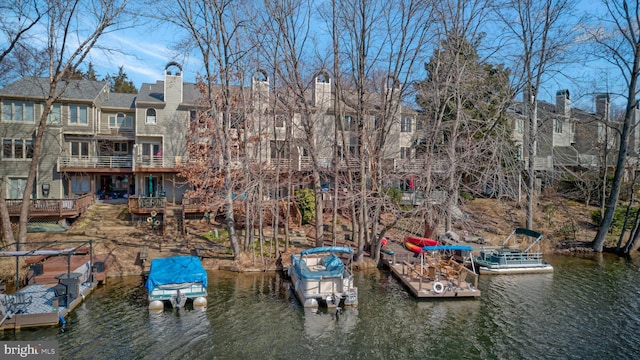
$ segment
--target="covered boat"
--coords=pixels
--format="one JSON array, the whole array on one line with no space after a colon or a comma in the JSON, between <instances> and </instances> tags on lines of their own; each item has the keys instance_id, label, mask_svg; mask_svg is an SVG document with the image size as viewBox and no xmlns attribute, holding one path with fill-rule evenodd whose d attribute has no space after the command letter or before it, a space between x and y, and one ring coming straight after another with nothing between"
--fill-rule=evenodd
<instances>
[{"instance_id":1,"label":"covered boat","mask_svg":"<svg viewBox=\"0 0 640 360\"><path fill-rule=\"evenodd\" d=\"M356 306L358 301L358 294L353 282L352 263L353 249L346 247L328 246L307 249L291 256L291 264L287 270L291 280L291 285L297 297L304 307L317 307L322 304L328 307L336 307L341 304L345 306Z\"/></svg>"},{"instance_id":2,"label":"covered boat","mask_svg":"<svg viewBox=\"0 0 640 360\"><path fill-rule=\"evenodd\" d=\"M543 259L543 254L540 250L540 243L543 236L540 232L525 228L516 228L507 238L500 247L482 247L479 255L473 259L476 266L481 274L513 274L553 272L553 267ZM521 249L521 248L518 244L525 244L527 248Z\"/></svg>"},{"instance_id":3,"label":"covered boat","mask_svg":"<svg viewBox=\"0 0 640 360\"><path fill-rule=\"evenodd\" d=\"M206 270L203 267L199 258L195 256L174 256L176 257L160 258L153 259L151 263L150 272L145 285L148 290L149 309L163 309L166 301L176 308L182 308L188 300L192 301L194 306L202 306L206 305L206 301L208 281Z\"/></svg>"}]
</instances>

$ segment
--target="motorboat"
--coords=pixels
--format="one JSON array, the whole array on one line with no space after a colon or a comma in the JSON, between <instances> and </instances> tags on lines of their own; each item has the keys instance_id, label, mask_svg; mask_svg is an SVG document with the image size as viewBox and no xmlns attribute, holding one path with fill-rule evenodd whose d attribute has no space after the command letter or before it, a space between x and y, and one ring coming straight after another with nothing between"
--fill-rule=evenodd
<instances>
[{"instance_id":1,"label":"motorboat","mask_svg":"<svg viewBox=\"0 0 640 360\"><path fill-rule=\"evenodd\" d=\"M296 296L302 305L306 308L317 307L321 305L333 308L340 306L356 306L358 302L358 291L354 284L352 268L353 249L346 247L330 246L307 249L291 256L291 265L286 270L291 280L291 285Z\"/></svg>"},{"instance_id":2,"label":"motorboat","mask_svg":"<svg viewBox=\"0 0 640 360\"><path fill-rule=\"evenodd\" d=\"M542 273L553 272L553 267L547 261L543 259L543 254L540 250L540 243L543 237L542 233L526 228L516 228L505 240L501 247L492 247L484 246L480 249L479 256L474 258L474 263L481 274L512 274L535 273Z\"/></svg>"},{"instance_id":3,"label":"motorboat","mask_svg":"<svg viewBox=\"0 0 640 360\"><path fill-rule=\"evenodd\" d=\"M145 285L148 290L149 309L154 310L160 310L164 308L165 303L169 303L173 307L177 309L183 308L188 301L192 301L194 307L198 307L205 306L207 302L206 298L207 294L208 279L206 271L202 265L199 257L195 256L175 256L166 258L157 258L152 260L149 275L146 281Z\"/></svg>"}]
</instances>

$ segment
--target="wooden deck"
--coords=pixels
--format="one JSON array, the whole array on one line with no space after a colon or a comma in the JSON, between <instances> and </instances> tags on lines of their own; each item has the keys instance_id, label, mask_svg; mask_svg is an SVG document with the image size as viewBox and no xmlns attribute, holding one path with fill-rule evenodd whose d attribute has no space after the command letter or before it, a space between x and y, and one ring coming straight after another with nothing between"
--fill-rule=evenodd
<instances>
[{"instance_id":1,"label":"wooden deck","mask_svg":"<svg viewBox=\"0 0 640 360\"><path fill-rule=\"evenodd\" d=\"M80 197L71 199L34 199L30 200L28 213L30 218L74 218L79 216L87 210L95 201L95 196L92 194L87 194ZM10 217L14 218L20 216L22 204L22 200L11 199L7 199L6 202Z\"/></svg>"},{"instance_id":2,"label":"wooden deck","mask_svg":"<svg viewBox=\"0 0 640 360\"><path fill-rule=\"evenodd\" d=\"M393 274L409 291L413 296L420 299L424 298L437 299L472 298L480 297L481 293L477 287L478 275L473 272L462 265L452 260L433 262L435 261L425 261L421 263L419 259L415 258L411 261L401 256L391 255L393 256L387 256L382 260L389 268Z\"/></svg>"},{"instance_id":3,"label":"wooden deck","mask_svg":"<svg viewBox=\"0 0 640 360\"><path fill-rule=\"evenodd\" d=\"M16 293L8 295L0 293L0 331L9 330L17 331L25 328L57 326L64 317L77 306L101 283L106 281L108 269L113 260L113 255L94 255L92 269L89 255L75 255L73 256L33 256L27 257L26 261L31 267L29 285ZM67 304L60 297L58 284L62 281L56 278L68 272L78 274L78 295ZM38 274L33 274L35 268Z\"/></svg>"}]
</instances>

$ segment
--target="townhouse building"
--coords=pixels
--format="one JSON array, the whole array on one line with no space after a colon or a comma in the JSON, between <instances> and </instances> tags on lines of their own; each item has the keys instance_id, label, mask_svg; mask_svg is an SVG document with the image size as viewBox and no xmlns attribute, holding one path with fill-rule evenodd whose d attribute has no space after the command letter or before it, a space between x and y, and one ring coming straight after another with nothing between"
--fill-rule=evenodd
<instances>
[{"instance_id":1,"label":"townhouse building","mask_svg":"<svg viewBox=\"0 0 640 360\"><path fill-rule=\"evenodd\" d=\"M537 172L538 186L552 182L565 169L582 171L593 170L600 170L605 166L610 170L616 163L622 122L611 119L611 105L609 95L600 93L594 95L595 113L576 108L572 108L569 89L557 90L555 103L539 101L534 116L537 120L537 141L534 147L534 168ZM521 160L525 166L529 161L526 146L529 130L526 110L522 103L516 101L509 111L514 131L513 139L518 147ZM638 157L640 135L637 126L633 126L629 141L629 157L628 167L634 163L633 159ZM640 112L636 109L633 125L640 119ZM627 181L634 172L627 169L625 177Z\"/></svg>"},{"instance_id":2,"label":"townhouse building","mask_svg":"<svg viewBox=\"0 0 640 360\"><path fill-rule=\"evenodd\" d=\"M196 84L184 82L181 65L172 61L165 67L163 80L141 84L138 94L124 94L111 92L107 83L87 80L70 80L54 105L48 119L34 188L29 190L34 198L63 199L93 193L100 198L125 197L163 198L173 203L180 203L189 185L178 175L182 165L189 161L188 136L191 122L201 105L202 95ZM309 175L313 169L311 149L316 149L316 162L322 170L324 187L341 186L332 183L336 168L334 150L338 153L338 172L360 171L360 154L366 152L375 156L387 175L386 185L401 188L408 202L414 202L415 175L423 169L425 160L417 147L428 121L418 112L402 105L397 95L397 81L386 79L379 93L367 94L363 122L356 124L355 100L345 96L336 110L335 89L328 74L321 72L315 75L311 85L304 95L308 113L302 114L298 105L291 107L271 92L273 87L265 71L259 70L251 77L251 87L233 89L248 100L248 104L230 124L232 139L253 138L258 140L241 145L239 141L234 142L230 166L240 170L250 162L272 172L277 168L296 173L296 187L309 186ZM542 180L559 167L601 167L601 148L605 142L612 148L617 141L609 117L609 97L605 94L596 95L596 114L572 108L568 90L558 90L555 104L540 102L535 114L538 120L538 138L534 160ZM0 168L6 199L17 199L22 197L32 154L36 128L49 90L48 80L39 78L23 78L0 90L0 136L3 146ZM528 131L526 113L521 103L514 103L508 114L512 121L514 142L519 146L521 160L526 163L528 156L524 150ZM384 117L387 137L383 148L372 148L376 143L361 138L362 127L374 138ZM640 130L634 129L630 152L640 151ZM305 127L305 116L313 116L313 139L309 139L309 129ZM264 194L272 198L283 189L271 188ZM445 171L443 166L435 165L434 171Z\"/></svg>"},{"instance_id":3,"label":"townhouse building","mask_svg":"<svg viewBox=\"0 0 640 360\"><path fill-rule=\"evenodd\" d=\"M183 85L180 65L171 62L165 69L165 79L154 84L143 84L138 95L111 92L106 82L83 80L69 80L51 110L44 135L42 155L40 159L34 188L29 190L34 198L49 198L56 199L71 198L90 193L102 198L124 197L134 195L180 197L186 187L174 179L178 173L177 162L185 152L184 137L188 128L189 113L196 108L191 105L195 95L194 85ZM3 142L2 160L0 168L6 198L17 199L22 197L32 155L35 133L49 89L48 79L40 78L22 78L0 90L0 109L2 116L0 123L0 136Z\"/></svg>"}]
</instances>

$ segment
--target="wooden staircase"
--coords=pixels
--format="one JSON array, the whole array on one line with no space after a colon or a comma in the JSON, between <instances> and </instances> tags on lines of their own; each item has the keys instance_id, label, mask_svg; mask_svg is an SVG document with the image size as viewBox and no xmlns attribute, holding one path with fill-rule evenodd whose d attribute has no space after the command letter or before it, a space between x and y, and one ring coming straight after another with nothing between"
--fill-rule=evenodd
<instances>
[{"instance_id":1,"label":"wooden staircase","mask_svg":"<svg viewBox=\"0 0 640 360\"><path fill-rule=\"evenodd\" d=\"M183 211L181 207L173 206L175 207L166 207L164 214L164 234L165 242L169 244L173 243L177 243L181 242L184 238L183 232L184 226L184 216Z\"/></svg>"}]
</instances>

